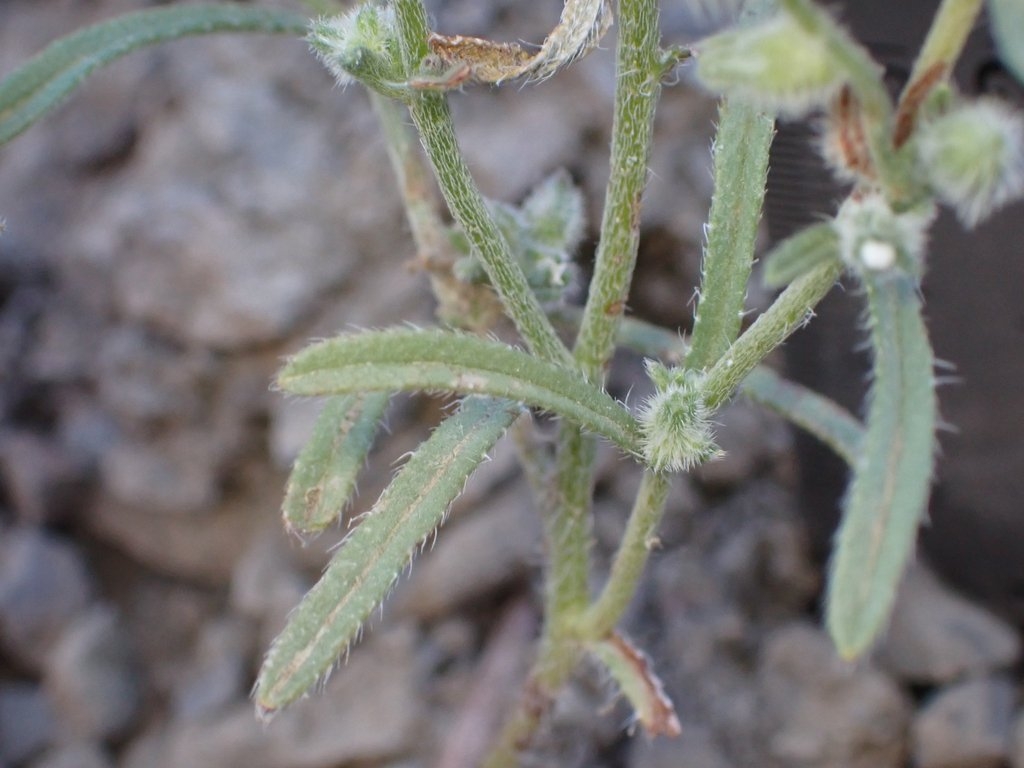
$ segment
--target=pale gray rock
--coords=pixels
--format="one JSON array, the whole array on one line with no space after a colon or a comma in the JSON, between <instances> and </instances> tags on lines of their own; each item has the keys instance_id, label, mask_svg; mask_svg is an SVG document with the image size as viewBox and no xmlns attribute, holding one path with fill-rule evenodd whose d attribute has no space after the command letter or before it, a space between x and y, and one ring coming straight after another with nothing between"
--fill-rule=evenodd
<instances>
[{"instance_id":1,"label":"pale gray rock","mask_svg":"<svg viewBox=\"0 0 1024 768\"><path fill-rule=\"evenodd\" d=\"M110 327L103 335L98 351L90 366L98 388L99 400L122 421L134 424L174 421L179 422L193 421L203 415L203 394L210 387L220 371L209 351L195 348L185 349L139 326Z\"/></svg>"},{"instance_id":2,"label":"pale gray rock","mask_svg":"<svg viewBox=\"0 0 1024 768\"><path fill-rule=\"evenodd\" d=\"M62 747L47 753L32 764L31 768L113 768L113 763L109 756L96 744L81 743Z\"/></svg>"},{"instance_id":3,"label":"pale gray rock","mask_svg":"<svg viewBox=\"0 0 1024 768\"><path fill-rule=\"evenodd\" d=\"M1024 768L1024 711L1018 710L1014 717L1011 735L1009 761L1012 768Z\"/></svg>"},{"instance_id":4,"label":"pale gray rock","mask_svg":"<svg viewBox=\"0 0 1024 768\"><path fill-rule=\"evenodd\" d=\"M141 514L193 514L209 511L220 499L219 474L220 464L215 442L200 430L180 430L156 440L122 440L103 457L101 471L103 485L117 502L138 509Z\"/></svg>"},{"instance_id":5,"label":"pale gray rock","mask_svg":"<svg viewBox=\"0 0 1024 768\"><path fill-rule=\"evenodd\" d=\"M95 364L96 344L104 329L101 319L94 314L70 291L58 292L48 304L45 312L34 327L34 336L27 360L32 377L49 383L68 384L81 380L85 374Z\"/></svg>"},{"instance_id":6,"label":"pale gray rock","mask_svg":"<svg viewBox=\"0 0 1024 768\"><path fill-rule=\"evenodd\" d=\"M914 764L919 768L999 768L1005 765L1009 757L1015 690L1010 679L999 677L983 677L958 682L939 690L917 713L913 726L913 744Z\"/></svg>"},{"instance_id":7,"label":"pale gray rock","mask_svg":"<svg viewBox=\"0 0 1024 768\"><path fill-rule=\"evenodd\" d=\"M145 514L144 510L108 499L101 500L94 505L88 520L91 531L133 558L160 572L207 584L226 584L230 579L233 567L240 557L251 532L266 511L267 499L234 498L200 514Z\"/></svg>"},{"instance_id":8,"label":"pale gray rock","mask_svg":"<svg viewBox=\"0 0 1024 768\"><path fill-rule=\"evenodd\" d=\"M82 616L68 628L50 656L44 682L46 693L64 729L77 740L103 740L124 734L138 716L142 698L142 692L133 650L117 615L109 607L97 606Z\"/></svg>"},{"instance_id":9,"label":"pale gray rock","mask_svg":"<svg viewBox=\"0 0 1024 768\"><path fill-rule=\"evenodd\" d=\"M0 765L18 764L40 752L56 738L57 728L52 708L40 688L34 684L6 682L0 684Z\"/></svg>"},{"instance_id":10,"label":"pale gray rock","mask_svg":"<svg viewBox=\"0 0 1024 768\"><path fill-rule=\"evenodd\" d=\"M726 758L710 732L706 728L686 723L683 727L683 734L675 739L671 739L663 737L652 739L641 737L633 739L629 745L628 768L730 768L739 768Z\"/></svg>"},{"instance_id":11,"label":"pale gray rock","mask_svg":"<svg viewBox=\"0 0 1024 768\"><path fill-rule=\"evenodd\" d=\"M758 665L758 687L760 691L764 755L776 765L791 768L900 768L904 765L910 710L906 697L888 677L869 667L844 662L838 658L828 637L818 628L795 622L778 630L766 639Z\"/></svg>"},{"instance_id":12,"label":"pale gray rock","mask_svg":"<svg viewBox=\"0 0 1024 768\"><path fill-rule=\"evenodd\" d=\"M53 438L25 430L6 430L0 433L0 476L14 512L21 522L39 525L65 520L80 511L80 499L86 484L88 469L84 461L74 455Z\"/></svg>"},{"instance_id":13,"label":"pale gray rock","mask_svg":"<svg viewBox=\"0 0 1024 768\"><path fill-rule=\"evenodd\" d=\"M819 571L811 556L809 543L804 529L795 519L778 516L767 516L752 519L727 538L713 555L713 568L723 581L732 597L747 615L764 620L792 617L805 610L817 594L820 584Z\"/></svg>"},{"instance_id":14,"label":"pale gray rock","mask_svg":"<svg viewBox=\"0 0 1024 768\"><path fill-rule=\"evenodd\" d=\"M288 616L314 583L299 573L291 559L288 549L300 547L297 542L289 540L281 529L276 516L266 522L250 536L244 551L232 571L230 587L230 603L235 612L256 622L259 628L257 642L259 650L264 651L284 627Z\"/></svg>"},{"instance_id":15,"label":"pale gray rock","mask_svg":"<svg viewBox=\"0 0 1024 768\"><path fill-rule=\"evenodd\" d=\"M270 405L269 450L275 465L283 469L289 470L302 449L311 437L315 423L323 407L324 402L322 398L298 398L274 397Z\"/></svg>"},{"instance_id":16,"label":"pale gray rock","mask_svg":"<svg viewBox=\"0 0 1024 768\"><path fill-rule=\"evenodd\" d=\"M195 721L173 721L162 729L153 731L134 744L122 764L124 768L180 768L184 766L215 766L222 768L322 768L377 761L403 754L415 744L419 721L423 714L413 656L414 632L408 627L389 631L354 649L347 663L336 670L322 692L317 693L276 715L269 724L262 724L255 718L251 703L240 703L220 715Z\"/></svg>"},{"instance_id":17,"label":"pale gray rock","mask_svg":"<svg viewBox=\"0 0 1024 768\"><path fill-rule=\"evenodd\" d=\"M1021 646L1019 634L1013 627L974 603L968 601L943 584L925 564L916 562L908 571L899 590L888 630L878 648L877 660L884 669L899 679L918 684L946 683L956 679L1012 667L1020 657Z\"/></svg>"},{"instance_id":18,"label":"pale gray rock","mask_svg":"<svg viewBox=\"0 0 1024 768\"><path fill-rule=\"evenodd\" d=\"M253 643L252 629L245 621L229 618L221 618L214 621L204 627L199 638L193 663L179 680L173 703L174 716L182 720L194 720L207 717L223 710L236 701L245 698L251 683L247 678L249 657Z\"/></svg>"},{"instance_id":19,"label":"pale gray rock","mask_svg":"<svg viewBox=\"0 0 1024 768\"><path fill-rule=\"evenodd\" d=\"M179 342L232 351L282 340L322 308L322 298L343 287L357 265L381 266L380 255L413 251L398 219L397 196L382 144L361 93L334 91L310 55L300 65L317 74L323 87L317 97L324 112L347 112L347 119L310 119L309 103L279 87L283 58L271 60L263 50L275 43L245 38L178 46L174 52L173 84L178 104L140 137L130 169L114 184L97 195L78 223L74 253L86 263L111 272L115 307L124 317L145 323ZM283 59L303 57L301 46L289 49ZM96 219L110 224L99 229Z\"/></svg>"},{"instance_id":20,"label":"pale gray rock","mask_svg":"<svg viewBox=\"0 0 1024 768\"><path fill-rule=\"evenodd\" d=\"M20 527L5 531L0 539L0 643L5 651L29 669L39 670L43 667L47 654L65 630L86 607L94 592L93 580L78 549L69 542L35 528Z\"/></svg>"}]
</instances>

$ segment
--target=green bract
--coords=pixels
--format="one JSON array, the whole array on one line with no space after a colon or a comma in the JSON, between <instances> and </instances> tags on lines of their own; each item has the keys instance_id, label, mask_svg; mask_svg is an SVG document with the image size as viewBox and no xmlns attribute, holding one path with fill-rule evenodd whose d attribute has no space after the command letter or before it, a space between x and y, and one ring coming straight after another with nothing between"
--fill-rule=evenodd
<instances>
[{"instance_id":1,"label":"green bract","mask_svg":"<svg viewBox=\"0 0 1024 768\"><path fill-rule=\"evenodd\" d=\"M826 41L809 33L788 14L779 14L773 18L757 24L731 29L708 38L695 47L699 79L708 88L751 103L771 113L793 117L797 117L825 104L844 82L845 75L843 67L830 50Z\"/></svg>"},{"instance_id":2,"label":"green bract","mask_svg":"<svg viewBox=\"0 0 1024 768\"><path fill-rule=\"evenodd\" d=\"M709 411L703 399L702 382L700 374L680 369L668 369L655 361L648 360L647 365L648 373L656 387L656 392L644 402L639 417L643 433L644 458L654 471L686 471L709 460L719 453L709 419Z\"/></svg>"},{"instance_id":3,"label":"green bract","mask_svg":"<svg viewBox=\"0 0 1024 768\"><path fill-rule=\"evenodd\" d=\"M308 38L311 47L340 84L345 85L357 80L386 96L402 98L406 91L394 10L392 6L371 0L340 16L315 20L311 25Z\"/></svg>"}]
</instances>

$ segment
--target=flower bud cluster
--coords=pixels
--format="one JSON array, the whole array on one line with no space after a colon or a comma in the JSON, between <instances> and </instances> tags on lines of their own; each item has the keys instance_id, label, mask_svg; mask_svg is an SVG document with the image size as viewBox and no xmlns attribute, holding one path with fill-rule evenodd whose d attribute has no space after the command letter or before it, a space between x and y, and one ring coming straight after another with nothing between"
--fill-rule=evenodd
<instances>
[{"instance_id":1,"label":"flower bud cluster","mask_svg":"<svg viewBox=\"0 0 1024 768\"><path fill-rule=\"evenodd\" d=\"M972 227L1007 203L1024 196L1024 115L999 100L988 98L962 104L934 119L922 122L918 129L916 147L921 167L937 197L954 208L965 226Z\"/></svg>"},{"instance_id":2,"label":"flower bud cluster","mask_svg":"<svg viewBox=\"0 0 1024 768\"><path fill-rule=\"evenodd\" d=\"M726 30L711 37L694 47L698 68L697 76L707 87L755 104L769 112L789 117L799 117L828 102L844 82L845 72L823 39L808 32L788 14L782 13L764 22Z\"/></svg>"},{"instance_id":3,"label":"flower bud cluster","mask_svg":"<svg viewBox=\"0 0 1024 768\"><path fill-rule=\"evenodd\" d=\"M702 376L694 372L668 368L655 361L647 360L647 370L657 390L643 405L638 416L642 431L646 464L656 471L686 471L719 455L719 449L715 443L708 410L703 397Z\"/></svg>"},{"instance_id":4,"label":"flower bud cluster","mask_svg":"<svg viewBox=\"0 0 1024 768\"><path fill-rule=\"evenodd\" d=\"M356 80L385 95L400 99L406 92L395 13L391 6L369 0L343 15L318 19L312 22L308 38L311 48L342 86Z\"/></svg>"}]
</instances>

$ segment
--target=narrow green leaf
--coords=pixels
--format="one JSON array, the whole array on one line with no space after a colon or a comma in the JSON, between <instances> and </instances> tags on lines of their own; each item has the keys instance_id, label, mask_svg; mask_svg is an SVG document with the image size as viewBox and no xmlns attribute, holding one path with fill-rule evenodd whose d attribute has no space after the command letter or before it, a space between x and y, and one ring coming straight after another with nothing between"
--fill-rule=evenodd
<instances>
[{"instance_id":1,"label":"narrow green leaf","mask_svg":"<svg viewBox=\"0 0 1024 768\"><path fill-rule=\"evenodd\" d=\"M922 316L916 282L906 276L864 271L862 275L867 295L874 367L865 434L845 501L845 507L831 565L827 603L827 625L840 654L849 660L865 652L883 629L889 615L900 578L913 551L918 527L925 513L932 470L937 407L933 374L933 357Z\"/></svg>"},{"instance_id":2,"label":"narrow green leaf","mask_svg":"<svg viewBox=\"0 0 1024 768\"><path fill-rule=\"evenodd\" d=\"M588 644L588 650L604 664L624 695L633 707L638 719L650 737L660 735L672 737L680 736L681 727L672 702L665 692L661 681L654 672L648 657L620 633L614 633L606 639Z\"/></svg>"},{"instance_id":3,"label":"narrow green leaf","mask_svg":"<svg viewBox=\"0 0 1024 768\"><path fill-rule=\"evenodd\" d=\"M389 398L388 393L371 393L329 398L318 418L311 438L297 458L288 482L282 512L286 528L299 535L318 534L338 519L355 488L357 476L371 447Z\"/></svg>"},{"instance_id":4,"label":"narrow green leaf","mask_svg":"<svg viewBox=\"0 0 1024 768\"><path fill-rule=\"evenodd\" d=\"M51 110L95 69L141 47L192 35L235 31L305 35L308 20L298 14L235 4L196 4L157 8L131 13L80 30L52 43L8 76L0 85L0 144L8 142Z\"/></svg>"},{"instance_id":5,"label":"narrow green leaf","mask_svg":"<svg viewBox=\"0 0 1024 768\"><path fill-rule=\"evenodd\" d=\"M336 552L321 580L308 592L270 649L256 684L255 697L258 712L266 718L299 697L327 673L356 636L368 616L383 599L424 541L440 525L451 502L458 496L469 476L521 411L517 404L476 397L467 399L455 414L444 421L408 460L374 506Z\"/></svg>"},{"instance_id":6,"label":"narrow green leaf","mask_svg":"<svg viewBox=\"0 0 1024 768\"><path fill-rule=\"evenodd\" d=\"M1001 60L1016 77L1019 82L1024 83L1024 4L1019 0L989 0L988 5L992 32Z\"/></svg>"},{"instance_id":7,"label":"narrow green leaf","mask_svg":"<svg viewBox=\"0 0 1024 768\"><path fill-rule=\"evenodd\" d=\"M794 382L786 380L764 365L753 369L741 385L741 392L755 402L774 411L821 441L853 467L858 460L863 440L863 427L855 417L836 403Z\"/></svg>"},{"instance_id":8,"label":"narrow green leaf","mask_svg":"<svg viewBox=\"0 0 1024 768\"><path fill-rule=\"evenodd\" d=\"M721 102L719 109L719 125L713 150L715 188L706 229L707 239L702 266L700 293L686 365L698 371L707 369L719 359L740 332L748 282L754 258L755 243L765 191L770 146L774 133L774 120L748 104L726 99Z\"/></svg>"},{"instance_id":9,"label":"narrow green leaf","mask_svg":"<svg viewBox=\"0 0 1024 768\"><path fill-rule=\"evenodd\" d=\"M629 453L636 454L640 451L639 431L634 418L604 391L586 381L581 375L499 342L450 331L401 329L347 334L309 346L290 360L277 378L281 389L299 395L345 394L363 391L425 390L461 394L484 394L513 400L546 410L610 439Z\"/></svg>"},{"instance_id":10,"label":"narrow green leaf","mask_svg":"<svg viewBox=\"0 0 1024 768\"><path fill-rule=\"evenodd\" d=\"M820 223L806 228L781 242L764 257L765 265L763 276L765 285L771 288L781 288L828 259L839 259L838 237L831 223Z\"/></svg>"}]
</instances>

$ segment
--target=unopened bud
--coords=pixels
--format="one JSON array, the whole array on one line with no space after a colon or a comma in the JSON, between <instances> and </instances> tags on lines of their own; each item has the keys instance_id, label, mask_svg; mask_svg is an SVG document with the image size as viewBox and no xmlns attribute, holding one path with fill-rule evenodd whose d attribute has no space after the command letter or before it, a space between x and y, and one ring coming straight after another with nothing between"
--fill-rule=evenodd
<instances>
[{"instance_id":1,"label":"unopened bud","mask_svg":"<svg viewBox=\"0 0 1024 768\"><path fill-rule=\"evenodd\" d=\"M933 120L923 123L918 130L917 148L922 168L939 199L953 207L964 224L970 228L1007 203L1024 195L1024 115L997 99L983 99L960 106Z\"/></svg>"},{"instance_id":2,"label":"unopened bud","mask_svg":"<svg viewBox=\"0 0 1024 768\"><path fill-rule=\"evenodd\" d=\"M669 369L650 359L647 363L648 372L657 390L644 404L639 415L647 464L656 471L686 471L720 454L714 439L707 408L703 398L700 374L679 369Z\"/></svg>"},{"instance_id":3,"label":"unopened bud","mask_svg":"<svg viewBox=\"0 0 1024 768\"><path fill-rule=\"evenodd\" d=\"M779 14L764 22L750 26L741 26L716 34L694 47L698 77L708 88L754 104L768 111L789 117L798 117L826 104L844 82L844 71L822 39L809 33L787 14Z\"/></svg>"},{"instance_id":4,"label":"unopened bud","mask_svg":"<svg viewBox=\"0 0 1024 768\"><path fill-rule=\"evenodd\" d=\"M312 23L308 39L312 49L342 86L356 80L385 95L400 99L405 93L405 89L395 14L393 8L370 0L343 15L318 19Z\"/></svg>"}]
</instances>

